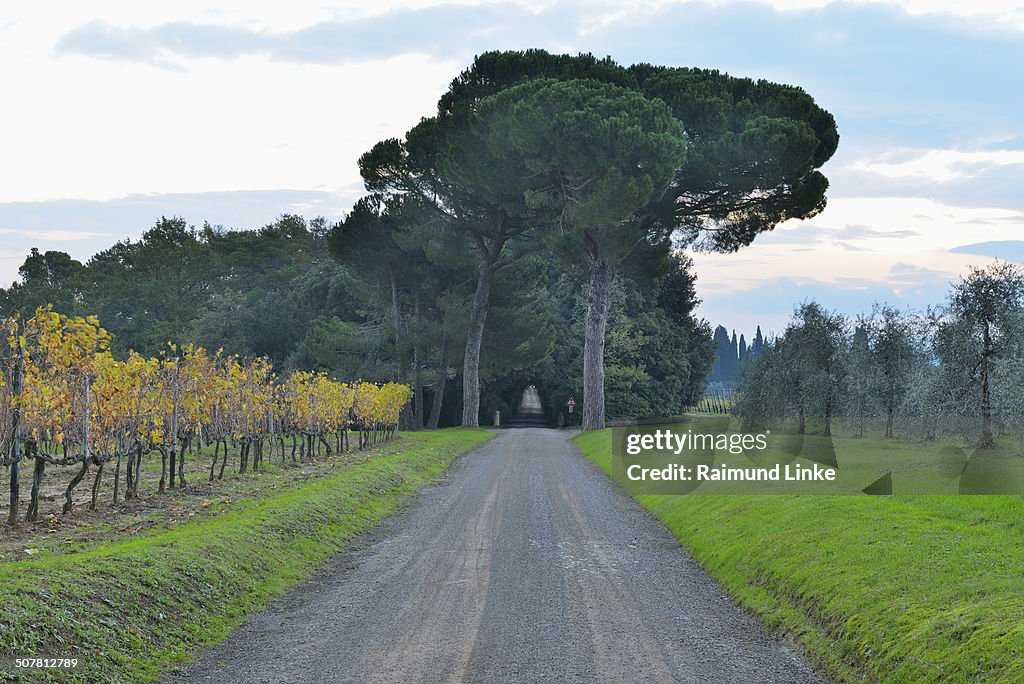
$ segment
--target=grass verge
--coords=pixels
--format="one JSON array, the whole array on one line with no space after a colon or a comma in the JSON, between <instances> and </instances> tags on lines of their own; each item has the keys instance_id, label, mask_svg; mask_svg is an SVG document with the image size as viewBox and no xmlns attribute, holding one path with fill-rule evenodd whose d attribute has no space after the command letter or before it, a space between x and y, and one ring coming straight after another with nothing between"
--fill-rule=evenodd
<instances>
[{"instance_id":1,"label":"grass verge","mask_svg":"<svg viewBox=\"0 0 1024 684\"><path fill-rule=\"evenodd\" d=\"M382 449L381 455L300 485L241 503L214 517L120 541L105 542L70 553L43 552L27 561L0 563L0 681L151 682L168 669L191 659L197 647L219 642L238 621L309 576L318 565L392 513L420 487L436 478L460 455L490 437L486 431L460 429L408 435ZM80 663L74 671L11 670L15 657L77 657Z\"/></svg>"},{"instance_id":2,"label":"grass verge","mask_svg":"<svg viewBox=\"0 0 1024 684\"><path fill-rule=\"evenodd\" d=\"M703 566L745 608L759 615L769 629L795 637L818 668L837 681L934 682L1024 682L1024 496L903 496L899 497L751 495L640 495L636 499L664 523ZM581 434L575 439L587 457L611 476L611 436L608 430Z\"/></svg>"}]
</instances>

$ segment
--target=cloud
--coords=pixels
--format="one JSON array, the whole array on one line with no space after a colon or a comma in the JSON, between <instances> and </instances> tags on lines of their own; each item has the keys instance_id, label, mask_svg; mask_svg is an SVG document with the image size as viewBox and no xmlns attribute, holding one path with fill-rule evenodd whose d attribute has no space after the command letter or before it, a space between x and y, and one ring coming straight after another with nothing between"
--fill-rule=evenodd
<instances>
[{"instance_id":1,"label":"cloud","mask_svg":"<svg viewBox=\"0 0 1024 684\"><path fill-rule=\"evenodd\" d=\"M909 263L897 262L890 267L888 283L898 286L911 286L918 287L923 284L948 283L954 278L955 274L942 270Z\"/></svg>"},{"instance_id":2,"label":"cloud","mask_svg":"<svg viewBox=\"0 0 1024 684\"><path fill-rule=\"evenodd\" d=\"M88 234L92 237L103 237L140 234L162 216L181 216L200 224L205 221L233 228L252 228L267 224L283 213L296 213L312 216L320 214L332 218L338 218L350 208L359 194L358 187L342 192L291 190L208 192L202 193L136 194L108 201L72 200L0 203L0 223L9 231L43 234L60 231L75 235Z\"/></svg>"},{"instance_id":3,"label":"cloud","mask_svg":"<svg viewBox=\"0 0 1024 684\"><path fill-rule=\"evenodd\" d=\"M802 248L810 249L830 244L852 251L882 251L893 249L893 240L914 240L922 237L924 231L914 228L873 228L866 224L846 223L858 219L858 211L866 212L871 210L871 204L859 197L859 201L842 199L837 202L837 208L810 221L792 221L758 237L755 244L760 248L770 245L794 245L793 251ZM926 228L932 217L924 214L917 216L917 223ZM856 206L850 207L850 202Z\"/></svg>"},{"instance_id":4,"label":"cloud","mask_svg":"<svg viewBox=\"0 0 1024 684\"><path fill-rule=\"evenodd\" d=\"M423 53L441 58L466 54L488 44L493 49L509 44L551 43L567 33L565 24L569 24L569 35L577 34L584 14L553 7L535 13L511 2L473 6L450 4L417 9L404 9L346 21L322 21L294 31L258 31L239 26L177 22L161 24L150 28L118 27L102 21L95 21L73 29L58 40L54 50L60 55L82 55L96 58L135 61L165 66L174 64L175 59L213 58L234 59L246 55L263 54L279 60L316 64L337 64L391 57L404 54Z\"/></svg>"},{"instance_id":5,"label":"cloud","mask_svg":"<svg viewBox=\"0 0 1024 684\"><path fill-rule=\"evenodd\" d=\"M945 15L975 21L980 24L988 24L995 23L1003 27L1024 30L1024 9L1018 3L1005 0L974 0L968 3L961 0L873 0L878 4L886 4L896 7L912 15ZM759 0L779 10L803 10L823 7L848 0Z\"/></svg>"},{"instance_id":6,"label":"cloud","mask_svg":"<svg viewBox=\"0 0 1024 684\"><path fill-rule=\"evenodd\" d=\"M864 149L865 156L829 170L833 188L839 193L861 195L926 197L964 206L1001 206L1024 210L1024 196L1019 191L1024 182L1024 143L1014 138L987 145L984 149L967 151L959 149L906 149L877 152Z\"/></svg>"},{"instance_id":7,"label":"cloud","mask_svg":"<svg viewBox=\"0 0 1024 684\"><path fill-rule=\"evenodd\" d=\"M72 231L68 230L45 230L41 231L25 230L21 230L9 228L0 228L0 234L19 235L38 240L45 241L54 241L58 242L69 241L87 240L99 238L109 238L112 234L103 232Z\"/></svg>"},{"instance_id":8,"label":"cloud","mask_svg":"<svg viewBox=\"0 0 1024 684\"><path fill-rule=\"evenodd\" d=\"M949 149L920 151L902 150L888 153L877 159L861 160L855 164L853 168L889 178L916 178L938 183L942 183L974 177L987 170L1000 168L1006 166L1024 166L1024 150L988 150L968 151Z\"/></svg>"},{"instance_id":9,"label":"cloud","mask_svg":"<svg viewBox=\"0 0 1024 684\"><path fill-rule=\"evenodd\" d=\"M832 233L832 237L837 240L850 240L874 238L883 239L901 239L917 237L920 233L914 230L886 230L874 228L866 225L849 225Z\"/></svg>"},{"instance_id":10,"label":"cloud","mask_svg":"<svg viewBox=\"0 0 1024 684\"><path fill-rule=\"evenodd\" d=\"M760 2L678 2L618 13L613 6L578 2L556 3L535 11L507 2L484 4L448 4L416 9L399 9L346 21L323 21L290 31L257 30L237 25L184 22L165 23L145 28L94 22L74 28L56 41L56 54L179 65L198 58L236 59L248 55L267 55L276 60L316 64L338 64L422 53L435 60L463 60L484 50L536 48L614 56L621 63L640 62L716 68L742 75L800 84L838 116L842 135L854 130L887 141L890 147L949 147L977 143L979 138L1021 136L1019 111L1024 108L1024 91L1005 84L1024 81L1024 44L1019 33L999 24L968 21L945 14L910 14L896 5L879 3L821 3L824 7L781 11Z\"/></svg>"},{"instance_id":11,"label":"cloud","mask_svg":"<svg viewBox=\"0 0 1024 684\"><path fill-rule=\"evenodd\" d=\"M1024 211L997 206L962 206L914 196L883 197L868 196L833 198L824 212L808 222L787 224L779 229L787 231L808 230L805 226L811 226L821 241L828 239L856 241L862 246L871 246L888 253L911 252L940 249L946 250L964 243L965 238L973 234L994 239L1014 239L1024 231Z\"/></svg>"},{"instance_id":12,"label":"cloud","mask_svg":"<svg viewBox=\"0 0 1024 684\"><path fill-rule=\"evenodd\" d=\"M907 264L897 264L892 269L886 282L854 277L844 277L831 281L809 278L787 277L771 278L758 282L754 288L739 291L719 288L704 288L698 279L698 292L704 300L697 312L715 324L721 323L730 329L753 331L759 324L766 335L770 331L778 333L784 329L794 308L802 302L812 300L852 318L858 314L870 312L875 304L889 304L902 309L924 310L928 307L942 303L956 275L943 271L917 267Z\"/></svg>"},{"instance_id":13,"label":"cloud","mask_svg":"<svg viewBox=\"0 0 1024 684\"><path fill-rule=\"evenodd\" d=\"M959 246L950 250L952 253L969 254L983 256L1021 263L1024 263L1024 241L1016 240L999 240L974 243Z\"/></svg>"}]
</instances>

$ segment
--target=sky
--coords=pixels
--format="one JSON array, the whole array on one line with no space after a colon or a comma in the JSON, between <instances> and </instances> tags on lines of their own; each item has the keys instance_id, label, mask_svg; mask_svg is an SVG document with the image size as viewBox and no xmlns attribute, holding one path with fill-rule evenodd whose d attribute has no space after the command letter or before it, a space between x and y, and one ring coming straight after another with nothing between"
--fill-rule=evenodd
<instances>
[{"instance_id":1,"label":"sky","mask_svg":"<svg viewBox=\"0 0 1024 684\"><path fill-rule=\"evenodd\" d=\"M575 2L449 2L390 0L379 2L202 2L148 3L102 0L91 2L7 3L0 17L0 172L0 283L11 283L29 248L64 250L80 261L124 238L137 238L163 215L239 229L261 227L285 212L340 219L362 192L356 159L380 139L399 136L432 111L450 81L483 50L537 47L560 52L589 52L621 62L704 67L801 86L836 117L841 137L838 151L823 169L830 182L828 207L813 220L787 222L733 255L694 254L703 318L752 337L753 327L780 332L798 302L812 299L850 315L868 311L876 301L917 309L941 302L957 277L996 258L1024 262L1024 2L929 0L830 1L826 0Z\"/></svg>"}]
</instances>

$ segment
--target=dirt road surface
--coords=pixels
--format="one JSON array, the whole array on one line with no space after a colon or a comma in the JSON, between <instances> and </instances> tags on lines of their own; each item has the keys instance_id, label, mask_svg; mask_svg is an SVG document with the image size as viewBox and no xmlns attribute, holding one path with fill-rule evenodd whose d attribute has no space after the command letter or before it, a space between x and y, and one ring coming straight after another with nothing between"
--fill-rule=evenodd
<instances>
[{"instance_id":1,"label":"dirt road surface","mask_svg":"<svg viewBox=\"0 0 1024 684\"><path fill-rule=\"evenodd\" d=\"M666 529L580 454L564 430L521 429L505 431L461 460L442 483L425 489L410 507L384 524L362 547L333 560L322 573L251 620L185 670L164 678L168 684L191 682L293 684L348 682L730 682L820 682L802 660L772 639L754 620L736 608Z\"/></svg>"}]
</instances>

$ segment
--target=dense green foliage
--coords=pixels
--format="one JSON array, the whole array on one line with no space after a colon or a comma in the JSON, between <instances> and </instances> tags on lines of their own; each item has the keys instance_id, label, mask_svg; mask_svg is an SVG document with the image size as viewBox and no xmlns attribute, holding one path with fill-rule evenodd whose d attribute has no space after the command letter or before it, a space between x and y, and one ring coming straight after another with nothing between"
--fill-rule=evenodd
<instances>
[{"instance_id":1,"label":"dense green foliage","mask_svg":"<svg viewBox=\"0 0 1024 684\"><path fill-rule=\"evenodd\" d=\"M324 369L343 379L402 380L419 388L416 412L428 426L460 423L458 375L473 293L473 265L441 236L435 246L415 239L419 229L372 231L379 221L390 221L387 207L361 202L345 220L329 227L326 221L287 216L262 229L250 231L193 230L180 219L162 219L138 241L120 243L82 264L59 252L31 253L25 261L19 282L0 292L0 312L30 314L37 305L57 301L69 314L98 314L114 336L115 353L131 349L158 355L169 342L196 341L208 347L249 356L268 355L279 369ZM553 422L569 393L581 397L583 295L579 283L560 262L536 253L519 260L497 274L492 299L493 316L482 343L482 414L514 413L524 387L533 383L545 389L546 409ZM650 415L677 412L700 394L710 361L706 327L692 317L697 301L691 264L680 256L663 276L619 279L612 305L613 329L610 335L608 401L611 415ZM359 248L366 235L345 234L358 229L381 243Z\"/></svg>"},{"instance_id":2,"label":"dense green foliage","mask_svg":"<svg viewBox=\"0 0 1024 684\"><path fill-rule=\"evenodd\" d=\"M550 78L562 80L589 79L630 89L667 104L684 128L691 145L667 192L641 214L643 224L664 231L674 231L677 242L730 252L751 243L758 234L787 219L813 216L824 208L827 180L818 170L836 151L839 138L833 117L799 87L736 77L714 70L669 67L639 64L624 68L609 58L599 60L591 55L558 55L539 50L520 52L490 52L480 55L452 84L439 103L440 119L467 117L483 98L529 79Z\"/></svg>"},{"instance_id":3,"label":"dense green foliage","mask_svg":"<svg viewBox=\"0 0 1024 684\"><path fill-rule=\"evenodd\" d=\"M661 278L640 280L618 277L612 288L605 357L607 413L613 417L645 417L677 415L700 398L713 357L707 324L694 318L692 312L698 301L688 260L676 256L669 271ZM512 409L525 381L538 386L542 396L554 400L544 408L554 420L578 421L578 413L570 418L563 405L570 396L581 399L583 386L583 366L578 360L582 353L587 298L586 287L576 279L559 273L556 265L552 267L553 290L561 296L553 302L556 306L557 336L551 355L513 378L514 382L498 398L494 408Z\"/></svg>"},{"instance_id":4,"label":"dense green foliage","mask_svg":"<svg viewBox=\"0 0 1024 684\"><path fill-rule=\"evenodd\" d=\"M798 87L735 78L715 71L636 65L629 68L588 55L553 55L540 50L484 53L452 83L434 116L424 119L402 139L382 140L359 160L367 191L428 209L435 216L430 231L447 231L475 255L476 282L463 359L463 425L476 425L480 415L480 352L496 273L526 255L543 250L566 263L587 266L574 276L588 280L583 352L583 429L604 427L606 374L604 350L612 280L619 274L651 278L662 272L672 245L731 252L751 243L757 235L788 219L812 217L824 207L827 182L819 170L839 144L834 119Z\"/></svg>"},{"instance_id":5,"label":"dense green foliage","mask_svg":"<svg viewBox=\"0 0 1024 684\"><path fill-rule=\"evenodd\" d=\"M227 231L207 226L197 230L179 218L162 218L137 241L122 241L81 264L61 252L31 253L20 270L21 281L0 292L0 310L5 316L17 311L30 318L36 307L50 303L68 315L96 315L115 334L114 349L121 353L131 348L145 355L156 355L170 342L188 341L249 356L267 356L280 368L308 363L302 342L307 330L328 313L350 317L356 312L356 302L350 294L354 284L350 276L322 252L327 222L320 218L309 223L297 216L286 216L258 230Z\"/></svg>"}]
</instances>

